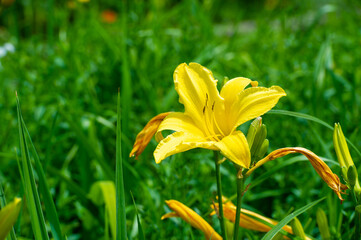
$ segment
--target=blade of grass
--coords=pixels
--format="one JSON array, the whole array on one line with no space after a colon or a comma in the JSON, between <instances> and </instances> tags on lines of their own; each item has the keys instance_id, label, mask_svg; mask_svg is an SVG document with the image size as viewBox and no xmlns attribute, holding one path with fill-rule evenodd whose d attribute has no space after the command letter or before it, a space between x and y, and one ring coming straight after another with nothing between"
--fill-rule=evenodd
<instances>
[{"instance_id":1,"label":"blade of grass","mask_svg":"<svg viewBox=\"0 0 361 240\"><path fill-rule=\"evenodd\" d=\"M26 136L30 144L34 159L36 171L38 175L39 181L39 191L43 198L44 204L46 211L46 215L50 225L53 237L56 240L64 240L63 235L61 231L60 224L56 208L52 197L50 191L43 168L41 163L37 152L27 128L22 118L22 122L24 130L26 134Z\"/></svg>"},{"instance_id":2,"label":"blade of grass","mask_svg":"<svg viewBox=\"0 0 361 240\"><path fill-rule=\"evenodd\" d=\"M283 219L262 238L262 240L271 240L282 228L294 218L311 208L326 198L327 197L324 197L322 198L310 203L303 207L295 211L287 216Z\"/></svg>"},{"instance_id":3,"label":"blade of grass","mask_svg":"<svg viewBox=\"0 0 361 240\"><path fill-rule=\"evenodd\" d=\"M136 213L137 222L138 226L138 230L139 240L145 240L144 232L141 224L139 215L138 210L136 206L136 205L133 194L131 193L133 192L130 192L133 202Z\"/></svg>"},{"instance_id":4,"label":"blade of grass","mask_svg":"<svg viewBox=\"0 0 361 240\"><path fill-rule=\"evenodd\" d=\"M260 222L265 225L271 228L273 228L276 226L262 219L257 217L258 216L251 215L244 212L241 213L248 216L248 217L252 218L257 221ZM280 233L285 236L286 236L291 239L295 239L296 238L297 240L297 237L289 233L281 228Z\"/></svg>"},{"instance_id":5,"label":"blade of grass","mask_svg":"<svg viewBox=\"0 0 361 240\"><path fill-rule=\"evenodd\" d=\"M121 129L121 121L120 98L120 93L118 90L117 111L117 119L116 142L116 240L127 240L126 225L125 199L124 189L123 168L122 158L121 137L122 132Z\"/></svg>"},{"instance_id":6,"label":"blade of grass","mask_svg":"<svg viewBox=\"0 0 361 240\"><path fill-rule=\"evenodd\" d=\"M121 54L122 58L121 75L122 79L121 80L121 95L123 104L122 105L121 116L122 114L122 130L125 136L129 136L129 114L131 110L131 103L134 101L131 101L132 95L132 91L131 78L129 68L129 61L127 43L128 28L127 19L128 18L127 3L129 1L121 1L121 6L120 4L122 16L121 20L123 32L123 35L121 43ZM128 151L129 152L127 148L125 148L123 154L124 160L127 156Z\"/></svg>"},{"instance_id":7,"label":"blade of grass","mask_svg":"<svg viewBox=\"0 0 361 240\"><path fill-rule=\"evenodd\" d=\"M334 129L333 127L322 120L313 116L307 114L290 111L284 110L271 110L266 114L276 114L289 116L293 117L300 118L318 123L333 131L334 131ZM355 150L357 154L361 157L361 153L355 145L347 138L346 139L347 143Z\"/></svg>"},{"instance_id":8,"label":"blade of grass","mask_svg":"<svg viewBox=\"0 0 361 240\"><path fill-rule=\"evenodd\" d=\"M44 217L37 188L36 187L33 170L30 159L29 151L26 140L25 135L21 111L20 104L17 94L16 97L17 106L18 122L19 131L20 139L20 144L22 163L22 174L24 177L23 186L24 184L26 199L31 220L32 227L35 239L43 240L44 239L49 239L49 237L46 230L46 226Z\"/></svg>"},{"instance_id":9,"label":"blade of grass","mask_svg":"<svg viewBox=\"0 0 361 240\"><path fill-rule=\"evenodd\" d=\"M332 126L320 119L310 115L302 113L290 111L284 110L271 110L266 114L276 114L290 116L298 118L300 118L318 123L333 131L334 129Z\"/></svg>"}]
</instances>

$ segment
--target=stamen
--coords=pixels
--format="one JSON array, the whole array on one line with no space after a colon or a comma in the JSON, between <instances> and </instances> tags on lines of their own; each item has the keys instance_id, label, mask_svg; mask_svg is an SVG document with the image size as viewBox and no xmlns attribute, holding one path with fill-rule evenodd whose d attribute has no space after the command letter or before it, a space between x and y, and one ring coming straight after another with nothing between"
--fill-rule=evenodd
<instances>
[{"instance_id":1,"label":"stamen","mask_svg":"<svg viewBox=\"0 0 361 240\"><path fill-rule=\"evenodd\" d=\"M215 118L214 112L215 102L215 100L212 104L212 105L210 109L208 107L208 93L206 93L206 98L205 105L203 108L203 115L205 124L205 128L210 139L211 140L221 141L220 140L224 134L220 128L219 127ZM215 125L217 129L221 134L211 134L216 132L214 128ZM208 108L210 110L212 111L207 111Z\"/></svg>"}]
</instances>

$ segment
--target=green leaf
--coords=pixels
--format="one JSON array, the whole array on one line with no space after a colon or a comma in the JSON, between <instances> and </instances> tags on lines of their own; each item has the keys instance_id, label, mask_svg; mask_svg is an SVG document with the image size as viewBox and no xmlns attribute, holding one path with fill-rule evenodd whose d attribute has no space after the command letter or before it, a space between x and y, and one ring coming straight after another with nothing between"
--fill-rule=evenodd
<instances>
[{"instance_id":1,"label":"green leaf","mask_svg":"<svg viewBox=\"0 0 361 240\"><path fill-rule=\"evenodd\" d=\"M29 140L34 158L36 171L38 175L39 181L39 190L41 195L42 195L46 212L46 215L50 224L51 229L53 237L56 240L64 240L63 235L61 231L60 224L56 208L52 197L50 191L43 168L41 163L37 152L27 128L26 127L24 120L23 122L23 126L28 140Z\"/></svg>"},{"instance_id":2,"label":"green leaf","mask_svg":"<svg viewBox=\"0 0 361 240\"><path fill-rule=\"evenodd\" d=\"M44 239L49 239L49 237L46 230L46 226L44 217L37 188L36 187L33 170L30 159L29 151L25 135L23 120L21 112L20 103L18 98L16 95L17 106L18 122L20 141L21 156L22 168L20 168L23 176L23 184L25 191L25 195L30 216L35 239L43 240Z\"/></svg>"},{"instance_id":3,"label":"green leaf","mask_svg":"<svg viewBox=\"0 0 361 240\"><path fill-rule=\"evenodd\" d=\"M307 114L290 111L284 110L271 110L266 114L276 114L290 116L298 118L300 118L318 123L333 131L334 131L334 129L333 127L322 120L313 116ZM361 158L361 153L355 145L347 138L345 139Z\"/></svg>"},{"instance_id":4,"label":"green leaf","mask_svg":"<svg viewBox=\"0 0 361 240\"><path fill-rule=\"evenodd\" d=\"M286 225L294 218L311 208L326 198L324 197L322 198L317 200L311 203L310 203L303 207L295 211L287 216L283 219L262 238L262 240L270 240Z\"/></svg>"},{"instance_id":5,"label":"green leaf","mask_svg":"<svg viewBox=\"0 0 361 240\"><path fill-rule=\"evenodd\" d=\"M100 181L95 183L94 183L91 188L88 197L92 200L94 204L99 205L105 204L106 214L109 221L112 234L114 240L116 237L116 200L115 187L114 182L110 181ZM105 231L107 232L107 228Z\"/></svg>"},{"instance_id":6,"label":"green leaf","mask_svg":"<svg viewBox=\"0 0 361 240\"><path fill-rule=\"evenodd\" d=\"M126 226L125 198L124 187L123 170L122 155L121 138L122 134L121 129L121 119L120 98L120 94L118 90L117 111L117 120L116 143L116 240L123 240L127 239Z\"/></svg>"},{"instance_id":7,"label":"green leaf","mask_svg":"<svg viewBox=\"0 0 361 240\"><path fill-rule=\"evenodd\" d=\"M318 123L333 131L333 127L322 120L313 116L307 114L290 111L284 110L271 110L266 114L276 114L290 116L298 118L300 118Z\"/></svg>"},{"instance_id":8,"label":"green leaf","mask_svg":"<svg viewBox=\"0 0 361 240\"><path fill-rule=\"evenodd\" d=\"M131 195L135 209L136 213L137 222L138 226L138 230L139 240L145 240L144 232L141 224L139 215L138 210L136 206L136 205L132 192Z\"/></svg>"},{"instance_id":9,"label":"green leaf","mask_svg":"<svg viewBox=\"0 0 361 240\"><path fill-rule=\"evenodd\" d=\"M268 222L263 219L256 217L258 216L251 215L245 212L242 212L242 214L244 214L251 218L255 219L255 220L264 224L272 228L276 226ZM290 239L294 239L295 237L295 236L289 233L281 228L280 232L281 234L286 236L290 238Z\"/></svg>"}]
</instances>

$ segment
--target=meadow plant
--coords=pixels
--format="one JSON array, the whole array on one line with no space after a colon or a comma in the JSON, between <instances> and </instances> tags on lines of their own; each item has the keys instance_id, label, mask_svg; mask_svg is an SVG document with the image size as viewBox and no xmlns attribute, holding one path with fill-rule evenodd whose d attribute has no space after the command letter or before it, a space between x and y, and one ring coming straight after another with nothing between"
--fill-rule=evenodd
<instances>
[{"instance_id":1,"label":"meadow plant","mask_svg":"<svg viewBox=\"0 0 361 240\"><path fill-rule=\"evenodd\" d=\"M185 113L173 112L162 113L151 119L137 137L130 155L138 157L148 144L152 135L155 135L158 145L154 152L155 162L159 163L168 156L196 148L204 148L221 152L224 158L220 161L215 153L215 161L218 202L214 208L220 220L222 238L227 239L224 217L224 208L227 208L227 218L234 223L233 239L238 240L239 226L245 226L241 220L241 205L242 197L247 190L244 185L244 181L255 170L267 162L292 153L300 153L307 157L313 167L319 175L337 195L342 202L341 192L348 188L341 183L337 175L315 154L307 149L299 147L290 147L278 149L261 159L266 152L269 144L266 127L262 122L261 115L273 108L280 98L286 95L283 89L277 86L269 88L258 87L258 83L246 78L239 77L226 82L219 93L217 89L217 83L210 70L196 63L178 65L174 73L175 88L179 96L179 102L185 106ZM175 200L171 200L166 203L175 213L166 214L162 219L177 216L204 232L206 239L220 239L219 235L202 219L194 212L181 203ZM222 192L220 166L226 159L232 160L237 172L237 207L230 203L224 206ZM247 137L236 127L256 117L248 131ZM165 138L162 134L165 129L175 131ZM304 236L303 230L295 231L297 236ZM296 218L294 225L296 229L300 224ZM245 88L251 83L251 88Z\"/></svg>"}]
</instances>

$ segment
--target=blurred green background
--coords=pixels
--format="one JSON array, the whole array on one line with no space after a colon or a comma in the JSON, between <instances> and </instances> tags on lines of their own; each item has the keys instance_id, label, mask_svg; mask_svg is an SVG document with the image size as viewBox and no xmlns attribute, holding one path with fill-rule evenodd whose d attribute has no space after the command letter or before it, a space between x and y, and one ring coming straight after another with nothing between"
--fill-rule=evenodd
<instances>
[{"instance_id":1,"label":"blurred green background","mask_svg":"<svg viewBox=\"0 0 361 240\"><path fill-rule=\"evenodd\" d=\"M231 78L241 76L257 80L261 86L280 85L287 93L287 97L281 99L276 108L310 114L332 125L336 122L340 122L347 137L357 146L361 146L361 67L361 1L295 1L289 0L227 1L195 0L173 1L156 0L150 1L78 1L2 0L0 11L0 180L8 200L23 194L16 158L19 147L15 92L17 90L22 106L23 116L43 164L58 212L63 233L70 239L101 239L104 235L104 209L95 207L86 196L91 186L96 180L113 179L115 170L115 145L116 99L119 87L122 100L122 114L123 148L127 213L127 225L130 238L136 238L138 233L134 207L130 195L131 190L137 204L145 233L147 239L198 239L203 235L178 219L160 221L160 217L169 210L163 202L167 199L176 199L199 211L220 232L217 219L207 216L216 188L212 152L204 150L195 150L173 156L159 164L155 164L152 153L156 145L154 139L137 161L127 157L137 134L151 117L162 112L183 110L175 90L172 77L174 69L181 63L197 62L212 70L220 88L224 77ZM341 207L335 195L321 180L308 162L302 161L284 168L247 192L244 201L245 207L279 220L291 211L325 195L327 200L318 205L328 214L333 237L348 236L347 227L352 218L349 201L345 201ZM332 131L318 124L298 118L267 113L263 120L267 126L270 150L288 146L303 146L326 158L336 160L332 142ZM231 163L222 163L223 191L229 197L236 193L235 171ZM319 233L315 221L316 208L299 217L307 233L319 239ZM26 207L16 228L18 236L33 238ZM270 163L255 172L254 178L285 161L287 157ZM263 234L246 231L247 239L259 239ZM340 172L339 167L331 162L330 166L336 173ZM357 166L361 159L352 151Z\"/></svg>"}]
</instances>

